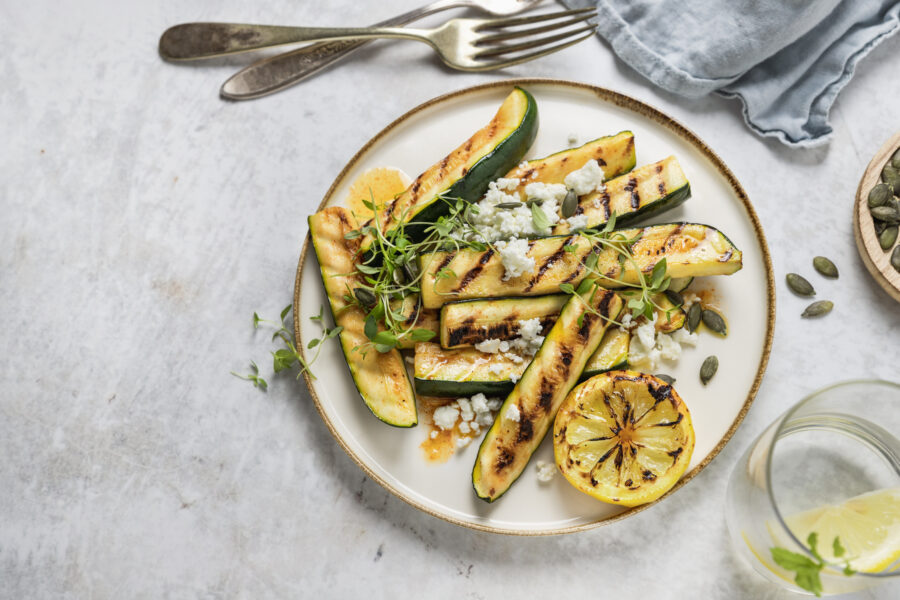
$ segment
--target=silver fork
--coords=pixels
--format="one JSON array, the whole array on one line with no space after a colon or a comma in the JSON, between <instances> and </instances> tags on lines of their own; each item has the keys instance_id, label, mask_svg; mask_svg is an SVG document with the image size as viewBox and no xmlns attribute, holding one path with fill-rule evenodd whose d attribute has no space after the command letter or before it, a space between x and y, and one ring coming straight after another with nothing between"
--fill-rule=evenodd
<instances>
[{"instance_id":1,"label":"silver fork","mask_svg":"<svg viewBox=\"0 0 900 600\"><path fill-rule=\"evenodd\" d=\"M448 66L465 71L485 71L523 63L563 49L581 41L593 34L595 26L589 24L575 29L566 28L583 23L596 15L596 8L547 13L532 16L492 19L452 19L440 27L429 29L417 29L397 27L361 28L329 28L295 27L217 23L190 23L173 26L162 35L159 46L160 55L166 60L188 60L213 57L287 44L347 39L391 38L413 40L428 43ZM550 21L556 22L523 29L516 28ZM535 35L566 29L561 33L539 37ZM505 42L518 39L525 40L510 44Z\"/></svg>"},{"instance_id":2,"label":"silver fork","mask_svg":"<svg viewBox=\"0 0 900 600\"><path fill-rule=\"evenodd\" d=\"M310 44L297 49L259 60L240 70L223 83L219 95L231 100L247 100L262 97L294 85L348 56L372 40L342 40ZM496 17L510 16L530 10L544 0L437 0L429 4L372 25L376 27L403 25L438 12L456 8L471 8Z\"/></svg>"}]
</instances>

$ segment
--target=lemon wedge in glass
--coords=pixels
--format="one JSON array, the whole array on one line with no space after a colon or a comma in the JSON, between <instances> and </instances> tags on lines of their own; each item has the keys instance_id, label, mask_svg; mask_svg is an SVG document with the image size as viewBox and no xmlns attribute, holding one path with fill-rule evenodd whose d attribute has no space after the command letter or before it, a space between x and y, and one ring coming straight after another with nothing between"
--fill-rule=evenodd
<instances>
[{"instance_id":1,"label":"lemon wedge in glass","mask_svg":"<svg viewBox=\"0 0 900 600\"><path fill-rule=\"evenodd\" d=\"M840 504L823 506L787 517L785 521L793 534L800 540L806 540L811 531L818 534L818 553L829 563L842 564L846 559L853 570L865 572L880 572L892 567L900 558L900 487L872 492L851 498ZM840 545L845 550L841 557L834 556L834 538L839 538Z\"/></svg>"}]
</instances>

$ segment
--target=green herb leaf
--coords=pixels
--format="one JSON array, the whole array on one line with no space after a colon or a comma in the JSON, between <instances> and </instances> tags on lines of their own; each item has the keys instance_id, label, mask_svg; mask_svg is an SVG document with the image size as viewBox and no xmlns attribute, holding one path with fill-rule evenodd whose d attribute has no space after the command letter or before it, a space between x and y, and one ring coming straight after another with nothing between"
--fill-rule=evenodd
<instances>
[{"instance_id":1,"label":"green herb leaf","mask_svg":"<svg viewBox=\"0 0 900 600\"><path fill-rule=\"evenodd\" d=\"M254 329L258 328L259 323L262 319L260 318L256 312L254 312L253 315L253 323Z\"/></svg>"},{"instance_id":2,"label":"green herb leaf","mask_svg":"<svg viewBox=\"0 0 900 600\"><path fill-rule=\"evenodd\" d=\"M541 207L536 204L532 204L531 207L532 220L535 229L541 231L550 229L551 223L546 214Z\"/></svg>"},{"instance_id":3,"label":"green herb leaf","mask_svg":"<svg viewBox=\"0 0 900 600\"><path fill-rule=\"evenodd\" d=\"M577 320L577 324L579 328L583 326L585 315L587 313L583 313L578 316Z\"/></svg>"},{"instance_id":4,"label":"green herb leaf","mask_svg":"<svg viewBox=\"0 0 900 600\"><path fill-rule=\"evenodd\" d=\"M321 323L323 319L323 313L324 309L323 305L320 305L320 310L318 314L319 315L308 317L313 321L317 321ZM285 317L282 317L282 321L283 319Z\"/></svg>"},{"instance_id":5,"label":"green herb leaf","mask_svg":"<svg viewBox=\"0 0 900 600\"><path fill-rule=\"evenodd\" d=\"M574 253L578 251L579 245L577 244L568 244L563 246L563 250L568 253Z\"/></svg>"},{"instance_id":6,"label":"green herb leaf","mask_svg":"<svg viewBox=\"0 0 900 600\"><path fill-rule=\"evenodd\" d=\"M817 568L818 564L807 556L778 547L773 547L770 550L774 562L786 570L794 571Z\"/></svg>"},{"instance_id":7,"label":"green herb leaf","mask_svg":"<svg viewBox=\"0 0 900 600\"><path fill-rule=\"evenodd\" d=\"M312 349L320 343L320 339L316 338L314 338L308 343L307 347L308 349Z\"/></svg>"},{"instance_id":8,"label":"green herb leaf","mask_svg":"<svg viewBox=\"0 0 900 600\"><path fill-rule=\"evenodd\" d=\"M342 326L338 326L334 328L326 331L325 339L330 339L335 337L343 331L344 327Z\"/></svg>"},{"instance_id":9,"label":"green herb leaf","mask_svg":"<svg viewBox=\"0 0 900 600\"><path fill-rule=\"evenodd\" d=\"M573 294L575 293L575 289L573 285L569 283L562 283L557 287L563 292L567 294Z\"/></svg>"},{"instance_id":10,"label":"green herb leaf","mask_svg":"<svg viewBox=\"0 0 900 600\"><path fill-rule=\"evenodd\" d=\"M376 343L375 345L375 349L380 353L385 353L389 352L394 349L394 346L392 345Z\"/></svg>"},{"instance_id":11,"label":"green herb leaf","mask_svg":"<svg viewBox=\"0 0 900 600\"><path fill-rule=\"evenodd\" d=\"M585 293L590 290L594 286L595 282L591 279L583 279L579 284L575 291L580 295Z\"/></svg>"},{"instance_id":12,"label":"green herb leaf","mask_svg":"<svg viewBox=\"0 0 900 600\"><path fill-rule=\"evenodd\" d=\"M611 214L602 231L602 233L608 233L612 232L615 228L616 224L616 213L614 210Z\"/></svg>"},{"instance_id":13,"label":"green herb leaf","mask_svg":"<svg viewBox=\"0 0 900 600\"><path fill-rule=\"evenodd\" d=\"M654 266L651 275L651 287L657 290L662 283L666 275L667 265L665 256Z\"/></svg>"},{"instance_id":14,"label":"green herb leaf","mask_svg":"<svg viewBox=\"0 0 900 600\"><path fill-rule=\"evenodd\" d=\"M416 342L422 342L427 341L433 338L436 334L435 332L427 329L419 328L410 331L408 335Z\"/></svg>"},{"instance_id":15,"label":"green herb leaf","mask_svg":"<svg viewBox=\"0 0 900 600\"><path fill-rule=\"evenodd\" d=\"M292 304L288 304L281 312L280 315L280 321L283 322L285 318L291 310L292 308ZM320 319L322 312L322 308L320 304Z\"/></svg>"},{"instance_id":16,"label":"green herb leaf","mask_svg":"<svg viewBox=\"0 0 900 600\"><path fill-rule=\"evenodd\" d=\"M585 268L590 271L596 269L599 259L599 255L594 252L590 252L587 256L584 261Z\"/></svg>"},{"instance_id":17,"label":"green herb leaf","mask_svg":"<svg viewBox=\"0 0 900 600\"><path fill-rule=\"evenodd\" d=\"M388 331L379 331L371 340L377 344L388 345L395 348L398 344L398 340L396 336L392 333Z\"/></svg>"},{"instance_id":18,"label":"green herb leaf","mask_svg":"<svg viewBox=\"0 0 900 600\"><path fill-rule=\"evenodd\" d=\"M817 532L813 531L808 535L807 542L810 551L819 561L823 561L817 550L818 536Z\"/></svg>"},{"instance_id":19,"label":"green herb leaf","mask_svg":"<svg viewBox=\"0 0 900 600\"><path fill-rule=\"evenodd\" d=\"M375 336L378 332L377 320L373 315L369 315L366 319L364 327L364 333L368 339L373 340Z\"/></svg>"},{"instance_id":20,"label":"green herb leaf","mask_svg":"<svg viewBox=\"0 0 900 600\"><path fill-rule=\"evenodd\" d=\"M365 274L370 275L378 274L380 272L380 268L372 267L363 263L358 263L356 266L357 270Z\"/></svg>"},{"instance_id":21,"label":"green herb leaf","mask_svg":"<svg viewBox=\"0 0 900 600\"><path fill-rule=\"evenodd\" d=\"M846 552L845 548L841 545L840 540L838 536L836 536L833 541L833 555L838 558L842 557Z\"/></svg>"},{"instance_id":22,"label":"green herb leaf","mask_svg":"<svg viewBox=\"0 0 900 600\"><path fill-rule=\"evenodd\" d=\"M349 240L355 239L360 237L363 233L359 230L351 230L344 235L344 239Z\"/></svg>"}]
</instances>

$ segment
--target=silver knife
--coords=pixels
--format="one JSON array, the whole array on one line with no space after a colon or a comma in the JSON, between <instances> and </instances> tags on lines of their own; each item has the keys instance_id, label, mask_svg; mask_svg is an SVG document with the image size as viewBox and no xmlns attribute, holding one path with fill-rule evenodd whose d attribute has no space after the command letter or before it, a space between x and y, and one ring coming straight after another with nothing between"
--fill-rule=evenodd
<instances>
[{"instance_id":1,"label":"silver knife","mask_svg":"<svg viewBox=\"0 0 900 600\"><path fill-rule=\"evenodd\" d=\"M318 72L328 66L346 57L363 45L367 44L370 40L356 41L341 41L317 43L302 47L296 50L260 60L246 67L227 80L220 89L220 95L224 98L232 100L247 100L261 97L289 87ZM467 0L439 0L425 6L375 24L374 26L392 26L406 24L428 15L448 9L471 5Z\"/></svg>"}]
</instances>

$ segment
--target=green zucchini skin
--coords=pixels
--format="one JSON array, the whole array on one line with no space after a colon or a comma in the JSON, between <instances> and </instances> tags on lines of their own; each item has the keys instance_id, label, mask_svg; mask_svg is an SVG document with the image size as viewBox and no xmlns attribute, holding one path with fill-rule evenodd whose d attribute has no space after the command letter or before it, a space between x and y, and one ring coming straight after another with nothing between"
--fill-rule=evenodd
<instances>
[{"instance_id":1,"label":"green zucchini skin","mask_svg":"<svg viewBox=\"0 0 900 600\"><path fill-rule=\"evenodd\" d=\"M430 380L417 378L414 380L416 393L423 396L459 398L460 397L469 397L482 392L487 397L497 396L505 396L513 389L514 385L510 380L494 382L482 381L464 381Z\"/></svg>"},{"instance_id":2,"label":"green zucchini skin","mask_svg":"<svg viewBox=\"0 0 900 600\"><path fill-rule=\"evenodd\" d=\"M404 231L412 242L421 241L425 236L425 229L440 217L448 214L450 206L442 198L453 199L460 198L469 202L477 201L483 196L491 182L501 177L519 163L532 144L537 134L539 123L538 108L534 97L524 89L516 87L512 93L521 95L524 102L524 108L514 128L498 140L491 136L485 141L490 147L477 161L463 170L463 174L453 180L443 180L443 166L457 153L476 156L485 148L471 148L474 137L458 148L440 163L432 167L413 182L409 189L388 206L381 218L382 228L385 232L393 229L402 209L408 209L406 220L424 223L414 225L406 224ZM425 198L414 201L413 206L403 206L406 195L416 193L423 184L423 179L437 171L438 182L428 184L434 193L429 192ZM374 241L369 235L362 240L361 251L367 255L371 252ZM370 220L366 225L374 224ZM479 136L483 130L474 135Z\"/></svg>"},{"instance_id":3,"label":"green zucchini skin","mask_svg":"<svg viewBox=\"0 0 900 600\"><path fill-rule=\"evenodd\" d=\"M546 337L543 344L501 407L494 423L483 439L472 472L473 487L477 496L488 502L494 502L504 494L525 469L532 455L550 429L558 408L577 382L589 358L598 347L610 323L609 319L615 319L623 308L623 300L612 291L596 289L594 293L588 291L580 297L572 296L563 308L559 318ZM519 415L519 421L508 419L507 412L514 405Z\"/></svg>"},{"instance_id":4,"label":"green zucchini skin","mask_svg":"<svg viewBox=\"0 0 900 600\"><path fill-rule=\"evenodd\" d=\"M437 308L450 301L477 298L508 296L535 296L558 293L560 283L566 282L576 286L585 277L583 262L588 253L597 250L599 272L630 285L638 280L637 272L630 260L625 266L619 264L618 255L612 248L594 249L586 238L577 234L543 237L530 240L528 254L536 263L535 272L504 280L505 270L501 257L490 248L484 252L468 249L453 252L441 251L419 255L419 266L422 273L421 297L426 308ZM742 268L742 252L721 232L711 226L689 223L672 223L619 231L626 239L636 239L630 247L636 265L646 274L663 258L667 258L667 272L672 278L697 276L728 275L736 272ZM457 276L439 279L436 274L445 268L450 270ZM565 252L565 246L575 246L575 252Z\"/></svg>"}]
</instances>

